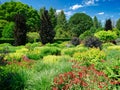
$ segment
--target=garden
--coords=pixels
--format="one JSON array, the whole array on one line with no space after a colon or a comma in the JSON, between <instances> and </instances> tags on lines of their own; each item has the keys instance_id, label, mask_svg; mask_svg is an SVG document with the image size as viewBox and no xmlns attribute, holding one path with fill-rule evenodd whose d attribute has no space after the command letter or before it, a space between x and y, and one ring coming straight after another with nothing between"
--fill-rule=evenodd
<instances>
[{"instance_id":1,"label":"garden","mask_svg":"<svg viewBox=\"0 0 120 90\"><path fill-rule=\"evenodd\" d=\"M49 11L44 8L42 8L38 11L27 5L20 2L10 1L12 2L6 2L0 5L0 90L120 90L120 18L117 22L116 27L112 27L110 19L106 20L105 27L101 25L96 16L95 16L93 20L90 16L83 13L77 13L70 17L71 18L67 21L63 10L56 16L55 9L51 8ZM4 11L6 13L4 16Z\"/></svg>"}]
</instances>

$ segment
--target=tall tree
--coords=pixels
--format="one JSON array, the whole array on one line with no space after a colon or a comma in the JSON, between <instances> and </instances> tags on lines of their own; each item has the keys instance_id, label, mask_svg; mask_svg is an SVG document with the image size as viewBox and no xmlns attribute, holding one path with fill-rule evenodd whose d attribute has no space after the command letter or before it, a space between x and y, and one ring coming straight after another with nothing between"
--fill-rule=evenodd
<instances>
[{"instance_id":1,"label":"tall tree","mask_svg":"<svg viewBox=\"0 0 120 90\"><path fill-rule=\"evenodd\" d=\"M50 43L48 42L52 43L54 39L55 33L55 31L53 29L52 22L51 24L50 18L48 12L49 11L44 8L43 7L40 11L40 18L41 22L40 33L41 40L43 44Z\"/></svg>"},{"instance_id":2,"label":"tall tree","mask_svg":"<svg viewBox=\"0 0 120 90\"><path fill-rule=\"evenodd\" d=\"M57 24L57 21L56 10L51 7L49 10L50 21L51 21L53 28L55 28Z\"/></svg>"},{"instance_id":3,"label":"tall tree","mask_svg":"<svg viewBox=\"0 0 120 90\"><path fill-rule=\"evenodd\" d=\"M97 18L96 15L93 19L93 26L97 29L99 27L99 23Z\"/></svg>"},{"instance_id":4,"label":"tall tree","mask_svg":"<svg viewBox=\"0 0 120 90\"><path fill-rule=\"evenodd\" d=\"M107 19L105 25L105 29L106 31L111 30L112 30L112 23L111 19Z\"/></svg>"},{"instance_id":5,"label":"tall tree","mask_svg":"<svg viewBox=\"0 0 120 90\"><path fill-rule=\"evenodd\" d=\"M71 29L72 33L76 36L78 37L78 36L87 30L91 30L90 29L93 25L93 23L92 18L84 13L75 13L74 15L70 17L69 22Z\"/></svg>"},{"instance_id":6,"label":"tall tree","mask_svg":"<svg viewBox=\"0 0 120 90\"><path fill-rule=\"evenodd\" d=\"M120 30L120 18L119 18L116 23L116 28Z\"/></svg>"},{"instance_id":7,"label":"tall tree","mask_svg":"<svg viewBox=\"0 0 120 90\"><path fill-rule=\"evenodd\" d=\"M57 18L57 25L55 29L56 31L56 38L69 38L70 36L70 32L68 30L68 24L66 18L66 17L63 10L62 11L58 13Z\"/></svg>"},{"instance_id":8,"label":"tall tree","mask_svg":"<svg viewBox=\"0 0 120 90\"><path fill-rule=\"evenodd\" d=\"M16 46L20 45L24 45L26 42L26 37L27 29L25 16L21 14L16 14L15 17L15 28L14 32L15 44Z\"/></svg>"}]
</instances>

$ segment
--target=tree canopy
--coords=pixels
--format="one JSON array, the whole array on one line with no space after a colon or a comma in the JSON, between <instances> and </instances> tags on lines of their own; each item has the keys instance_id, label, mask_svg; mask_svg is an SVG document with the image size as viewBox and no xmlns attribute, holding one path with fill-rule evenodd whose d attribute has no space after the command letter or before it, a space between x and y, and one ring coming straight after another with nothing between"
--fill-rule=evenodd
<instances>
[{"instance_id":1,"label":"tree canopy","mask_svg":"<svg viewBox=\"0 0 120 90\"><path fill-rule=\"evenodd\" d=\"M27 28L31 31L37 31L39 29L39 25L40 21L39 16L37 12L38 11L34 9L26 4L20 3L22 2L16 2L12 1L10 2L6 2L0 5L0 19L6 20L10 22L14 21L14 16L19 13L19 14L23 14L25 17L27 21L26 23L29 28Z\"/></svg>"},{"instance_id":2,"label":"tree canopy","mask_svg":"<svg viewBox=\"0 0 120 90\"><path fill-rule=\"evenodd\" d=\"M87 30L89 30L93 25L93 23L92 18L84 13L77 13L72 16L71 17L69 21L69 23L71 27L73 34L75 34L75 36L78 36Z\"/></svg>"}]
</instances>

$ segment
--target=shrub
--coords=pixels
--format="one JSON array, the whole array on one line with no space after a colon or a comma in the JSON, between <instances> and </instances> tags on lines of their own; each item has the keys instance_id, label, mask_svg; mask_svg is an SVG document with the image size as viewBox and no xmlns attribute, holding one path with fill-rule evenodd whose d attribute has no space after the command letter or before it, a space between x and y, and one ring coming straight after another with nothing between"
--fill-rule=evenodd
<instances>
[{"instance_id":1,"label":"shrub","mask_svg":"<svg viewBox=\"0 0 120 90\"><path fill-rule=\"evenodd\" d=\"M43 58L44 56L51 55L59 55L60 53L60 49L56 47L50 47L44 46L46 47L38 47L34 48L34 50L28 52L27 54L28 58L36 60Z\"/></svg>"},{"instance_id":2,"label":"shrub","mask_svg":"<svg viewBox=\"0 0 120 90\"><path fill-rule=\"evenodd\" d=\"M63 55L65 55L74 56L72 55L76 52L83 52L87 50L88 49L84 47L80 47L78 48L66 48L61 51L62 56Z\"/></svg>"},{"instance_id":3,"label":"shrub","mask_svg":"<svg viewBox=\"0 0 120 90\"><path fill-rule=\"evenodd\" d=\"M24 89L29 76L27 72L28 71L24 69L16 66L17 65L9 65L11 66L1 67L0 68L0 89L3 90L23 90Z\"/></svg>"},{"instance_id":4,"label":"shrub","mask_svg":"<svg viewBox=\"0 0 120 90\"><path fill-rule=\"evenodd\" d=\"M79 38L82 40L83 40L92 35L90 30L85 31L84 33L80 34Z\"/></svg>"},{"instance_id":5,"label":"shrub","mask_svg":"<svg viewBox=\"0 0 120 90\"><path fill-rule=\"evenodd\" d=\"M69 56L59 56L51 55L47 55L49 56L45 56L43 59L43 63L52 64L65 60L63 61L67 60L70 60L72 58Z\"/></svg>"},{"instance_id":6,"label":"shrub","mask_svg":"<svg viewBox=\"0 0 120 90\"><path fill-rule=\"evenodd\" d=\"M90 48L95 47L97 48L97 47L101 48L102 42L97 38L93 36L89 36L91 37L88 37L85 41L84 45L88 47L92 47Z\"/></svg>"},{"instance_id":7,"label":"shrub","mask_svg":"<svg viewBox=\"0 0 120 90\"><path fill-rule=\"evenodd\" d=\"M39 33L35 32L28 32L27 35L27 41L31 43L36 42L40 39Z\"/></svg>"},{"instance_id":8,"label":"shrub","mask_svg":"<svg viewBox=\"0 0 120 90\"><path fill-rule=\"evenodd\" d=\"M88 50L85 52L77 52L72 56L76 59L84 62L93 63L93 64L98 62L101 61L101 60L106 58L106 55L104 51L100 51L99 49L93 48L89 50Z\"/></svg>"},{"instance_id":9,"label":"shrub","mask_svg":"<svg viewBox=\"0 0 120 90\"><path fill-rule=\"evenodd\" d=\"M2 37L7 38L13 38L14 36L14 26L15 26L13 22L9 22L11 23L6 24L2 32Z\"/></svg>"},{"instance_id":10,"label":"shrub","mask_svg":"<svg viewBox=\"0 0 120 90\"><path fill-rule=\"evenodd\" d=\"M80 41L78 37L73 37L73 40L72 38L71 43L75 46L79 45L80 43Z\"/></svg>"},{"instance_id":11,"label":"shrub","mask_svg":"<svg viewBox=\"0 0 120 90\"><path fill-rule=\"evenodd\" d=\"M43 44L41 42L38 42L34 43L28 43L24 46L30 50L32 50L36 47L39 47Z\"/></svg>"},{"instance_id":12,"label":"shrub","mask_svg":"<svg viewBox=\"0 0 120 90\"><path fill-rule=\"evenodd\" d=\"M94 34L97 38L98 38L103 42L107 42L115 40L117 37L116 33L112 31L108 30L110 31L100 31Z\"/></svg>"}]
</instances>

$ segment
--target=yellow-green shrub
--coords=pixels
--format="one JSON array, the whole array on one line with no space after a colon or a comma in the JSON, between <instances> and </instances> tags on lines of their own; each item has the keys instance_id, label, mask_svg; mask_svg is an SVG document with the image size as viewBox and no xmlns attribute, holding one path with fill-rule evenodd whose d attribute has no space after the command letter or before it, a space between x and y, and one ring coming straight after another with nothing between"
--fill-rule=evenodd
<instances>
[{"instance_id":1,"label":"yellow-green shrub","mask_svg":"<svg viewBox=\"0 0 120 90\"><path fill-rule=\"evenodd\" d=\"M111 30L107 31L100 31L94 34L94 35L102 41L105 42L107 42L117 39L117 35L116 32L110 31Z\"/></svg>"},{"instance_id":2,"label":"yellow-green shrub","mask_svg":"<svg viewBox=\"0 0 120 90\"><path fill-rule=\"evenodd\" d=\"M65 55L74 56L72 55L76 52L82 52L87 50L87 48L85 47L77 47L75 48L66 48L61 51L62 56L63 55Z\"/></svg>"},{"instance_id":3,"label":"yellow-green shrub","mask_svg":"<svg viewBox=\"0 0 120 90\"><path fill-rule=\"evenodd\" d=\"M76 52L73 56L74 58L78 60L87 62L91 63L95 63L103 59L105 59L106 56L104 51L100 51L100 50L96 48L92 48L90 49L85 52Z\"/></svg>"},{"instance_id":4,"label":"yellow-green shrub","mask_svg":"<svg viewBox=\"0 0 120 90\"><path fill-rule=\"evenodd\" d=\"M39 33L35 32L28 32L27 34L27 38L28 42L32 42L31 43L35 42L40 39L40 37Z\"/></svg>"},{"instance_id":5,"label":"yellow-green shrub","mask_svg":"<svg viewBox=\"0 0 120 90\"><path fill-rule=\"evenodd\" d=\"M119 50L120 52L120 46L111 46L107 47L107 50Z\"/></svg>"},{"instance_id":6,"label":"yellow-green shrub","mask_svg":"<svg viewBox=\"0 0 120 90\"><path fill-rule=\"evenodd\" d=\"M25 53L18 53L14 52L16 53L10 53L5 56L4 59L8 61L21 61L21 59L24 54Z\"/></svg>"},{"instance_id":7,"label":"yellow-green shrub","mask_svg":"<svg viewBox=\"0 0 120 90\"><path fill-rule=\"evenodd\" d=\"M51 55L47 55L49 56L45 56L43 59L43 62L49 64L58 63L56 62L69 60L72 58L69 56L59 56Z\"/></svg>"}]
</instances>

